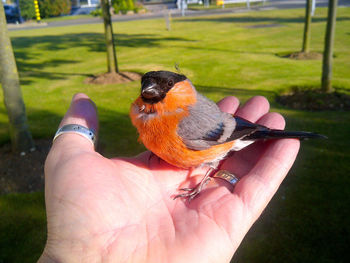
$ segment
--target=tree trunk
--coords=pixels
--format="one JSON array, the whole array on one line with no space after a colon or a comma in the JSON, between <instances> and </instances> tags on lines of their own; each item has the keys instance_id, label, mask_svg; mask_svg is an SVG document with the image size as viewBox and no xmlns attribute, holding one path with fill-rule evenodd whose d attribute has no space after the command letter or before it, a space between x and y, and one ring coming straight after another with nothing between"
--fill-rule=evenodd
<instances>
[{"instance_id":1,"label":"tree trunk","mask_svg":"<svg viewBox=\"0 0 350 263\"><path fill-rule=\"evenodd\" d=\"M107 60L108 72L113 73L119 72L118 68L116 51L115 48L115 43L113 34L113 30L111 20L111 18L109 0L101 0L102 12L104 22L105 36L107 55Z\"/></svg>"},{"instance_id":2,"label":"tree trunk","mask_svg":"<svg viewBox=\"0 0 350 263\"><path fill-rule=\"evenodd\" d=\"M2 86L5 106L7 110L9 121L9 128L12 146L13 151L23 153L31 151L35 149L34 142L28 127L26 113L21 91L16 63L8 33L5 15L2 1L0 1L0 79Z\"/></svg>"},{"instance_id":3,"label":"tree trunk","mask_svg":"<svg viewBox=\"0 0 350 263\"><path fill-rule=\"evenodd\" d=\"M306 4L306 8L304 28L303 43L302 48L302 52L309 53L310 39L311 30L310 32L311 24L311 18L312 4L312 0L307 0Z\"/></svg>"},{"instance_id":4,"label":"tree trunk","mask_svg":"<svg viewBox=\"0 0 350 263\"><path fill-rule=\"evenodd\" d=\"M338 2L338 0L329 0L328 11L327 25L325 39L325 45L323 57L322 80L321 89L325 92L331 92L332 90L332 75L333 53L333 46L335 29L336 19L336 10Z\"/></svg>"}]
</instances>

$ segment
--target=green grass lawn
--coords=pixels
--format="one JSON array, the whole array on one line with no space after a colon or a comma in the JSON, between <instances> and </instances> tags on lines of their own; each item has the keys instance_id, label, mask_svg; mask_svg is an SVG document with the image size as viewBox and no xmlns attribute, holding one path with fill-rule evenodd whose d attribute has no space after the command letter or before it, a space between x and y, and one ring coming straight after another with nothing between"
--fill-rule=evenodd
<instances>
[{"instance_id":1,"label":"green grass lawn","mask_svg":"<svg viewBox=\"0 0 350 263\"><path fill-rule=\"evenodd\" d=\"M321 61L300 61L281 58L277 54L299 51L301 47L304 9L265 11L229 15L172 19L171 31L167 31L164 19L115 23L114 30L116 35L119 66L121 70L141 72L163 69L174 70L175 63L179 64L181 71L190 78L199 91L216 101L227 95L235 95L243 101L254 95L265 95L271 102L273 111L281 112L286 118L288 129L315 131L327 135L329 140L303 141L299 156L289 175L264 213L248 234L231 262L344 262L349 240L349 219L350 129L350 112L311 112L287 109L274 102L275 95L296 85L307 86L316 86L320 83ZM99 137L105 156L123 155L130 156L138 153L144 149L137 141L137 134L128 117L129 106L139 93L140 83L101 86L82 84L88 75L106 72L106 61L103 30L103 25L83 25L10 32L20 74L22 89L31 129L35 138L51 138L68 106L73 94L77 92L86 92L98 106L101 129ZM42 251L45 240L45 217L43 193L0 195L0 262L34 262ZM350 8L338 8L333 75L335 87L340 90L350 92ZM326 9L318 8L312 24L311 50L321 52L323 48L326 14ZM4 105L0 103L0 145L9 141L7 118ZM260 27L271 24L278 25L273 27ZM3 100L2 90L0 100Z\"/></svg>"}]
</instances>

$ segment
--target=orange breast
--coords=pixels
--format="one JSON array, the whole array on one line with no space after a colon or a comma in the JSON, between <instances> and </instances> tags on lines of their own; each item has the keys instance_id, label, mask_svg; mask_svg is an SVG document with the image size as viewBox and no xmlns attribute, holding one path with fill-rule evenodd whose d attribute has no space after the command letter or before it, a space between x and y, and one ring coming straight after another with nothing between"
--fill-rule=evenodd
<instances>
[{"instance_id":1,"label":"orange breast","mask_svg":"<svg viewBox=\"0 0 350 263\"><path fill-rule=\"evenodd\" d=\"M164 100L155 104L145 104L140 97L132 104L130 114L131 119L133 124L137 129L140 135L139 139L148 149L161 158L169 163L178 167L185 168L196 167L204 163L210 162L215 160L219 157L223 157L232 147L235 142L230 142L223 144L214 146L208 149L199 151L188 149L177 133L178 123L185 117L189 115L188 106L193 105L196 101L196 95L194 90L189 82L185 81L179 85L175 85L168 93ZM143 108L143 112L139 110Z\"/></svg>"}]
</instances>

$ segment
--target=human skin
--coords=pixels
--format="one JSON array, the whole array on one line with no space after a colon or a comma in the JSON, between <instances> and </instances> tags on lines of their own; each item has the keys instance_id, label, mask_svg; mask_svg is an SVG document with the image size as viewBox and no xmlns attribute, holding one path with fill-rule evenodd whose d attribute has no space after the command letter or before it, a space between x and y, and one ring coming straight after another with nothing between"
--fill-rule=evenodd
<instances>
[{"instance_id":1,"label":"human skin","mask_svg":"<svg viewBox=\"0 0 350 263\"><path fill-rule=\"evenodd\" d=\"M198 168L190 172L173 166L161 160L147 151L133 158L106 158L95 151L91 143L85 138L76 134L65 134L58 137L55 141L45 163L45 195L48 231L47 242L39 262L229 262L247 232L267 205L292 166L299 149L299 141L295 139L282 139L256 143L234 154L223 162L221 168L230 171L240 179L234 188L228 183L220 179L212 179L205 189L190 203L180 198L173 200L174 195L179 194L179 187L195 186L204 175L207 168ZM252 98L240 108L238 98L228 97L217 103L222 110L272 128L283 129L285 125L283 117L277 113L269 113L269 102L263 97L258 96ZM71 105L60 125L79 124L99 132L96 108L85 94L78 94L73 97Z\"/></svg>"}]
</instances>

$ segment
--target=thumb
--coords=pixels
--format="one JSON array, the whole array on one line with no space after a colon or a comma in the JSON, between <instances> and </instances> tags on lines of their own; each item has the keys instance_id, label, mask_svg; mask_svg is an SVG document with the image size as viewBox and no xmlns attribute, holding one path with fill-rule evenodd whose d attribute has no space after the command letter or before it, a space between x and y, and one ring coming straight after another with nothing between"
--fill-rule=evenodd
<instances>
[{"instance_id":1,"label":"thumb","mask_svg":"<svg viewBox=\"0 0 350 263\"><path fill-rule=\"evenodd\" d=\"M74 95L72 99L71 104L67 112L61 122L59 128L69 124L76 124L81 125L91 130L95 133L95 136L97 136L98 130L98 120L96 106L88 96L82 93L77 93L79 94ZM76 153L80 151L94 151L93 143L86 138L82 136L77 133L64 133L56 138L53 144L52 150L61 152L66 156L70 153Z\"/></svg>"}]
</instances>

